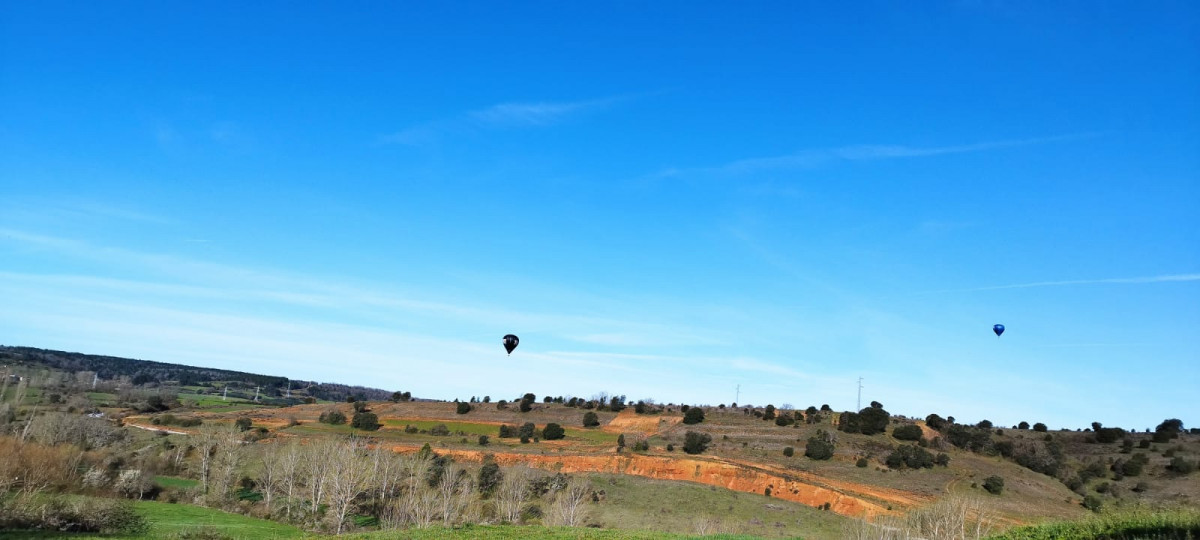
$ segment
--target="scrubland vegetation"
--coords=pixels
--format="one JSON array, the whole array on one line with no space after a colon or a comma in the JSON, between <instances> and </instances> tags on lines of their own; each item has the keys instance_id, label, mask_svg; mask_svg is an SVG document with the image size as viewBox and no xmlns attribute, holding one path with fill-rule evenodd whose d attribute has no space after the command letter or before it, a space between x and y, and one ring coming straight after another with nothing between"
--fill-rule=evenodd
<instances>
[{"instance_id":1,"label":"scrubland vegetation","mask_svg":"<svg viewBox=\"0 0 1200 540\"><path fill-rule=\"evenodd\" d=\"M672 533L821 538L1184 538L1198 530L1200 437L1175 418L1140 431L1093 425L1071 432L1024 421L1007 429L985 421L969 425L933 413L920 420L890 415L878 401L857 412L818 407L663 404L601 393L589 398L524 394L511 400L472 397L450 403L418 400L406 392L367 389L318 397L320 385L295 385L284 378L255 376L239 380L202 379L212 371L119 359L112 368L100 357L0 347L5 370L0 386L0 528L21 535L73 532L140 537L221 538L293 535L352 534L371 539L402 531L406 537L503 537L670 538ZM65 358L95 371L63 371Z\"/></svg>"}]
</instances>

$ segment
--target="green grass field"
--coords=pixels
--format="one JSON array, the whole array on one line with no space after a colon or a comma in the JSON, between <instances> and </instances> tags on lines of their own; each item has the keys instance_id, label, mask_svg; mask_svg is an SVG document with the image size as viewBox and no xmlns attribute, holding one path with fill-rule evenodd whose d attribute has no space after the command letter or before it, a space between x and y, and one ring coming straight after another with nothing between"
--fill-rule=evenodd
<instances>
[{"instance_id":1,"label":"green grass field","mask_svg":"<svg viewBox=\"0 0 1200 540\"><path fill-rule=\"evenodd\" d=\"M400 531L383 531L368 533L344 535L338 538L369 540L391 540L395 539L416 540L433 540L451 538L458 540L679 540L690 539L721 540L755 540L757 537L729 535L696 536L644 531L631 531L582 528L520 526L467 526L453 529L437 527L426 529L412 529Z\"/></svg>"},{"instance_id":2,"label":"green grass field","mask_svg":"<svg viewBox=\"0 0 1200 540\"><path fill-rule=\"evenodd\" d=\"M186 489L194 487L200 483L196 480L178 477L168 476L156 476L153 481L158 485L165 488Z\"/></svg>"},{"instance_id":3,"label":"green grass field","mask_svg":"<svg viewBox=\"0 0 1200 540\"><path fill-rule=\"evenodd\" d=\"M288 525L208 508L183 504L172 504L160 502L140 501L134 503L135 510L146 518L151 528L145 535L108 535L65 533L50 531L31 532L27 531L0 531L0 540L33 538L112 539L155 539L176 537L187 532L208 529L239 540L256 540L302 538L309 536L298 528Z\"/></svg>"},{"instance_id":4,"label":"green grass field","mask_svg":"<svg viewBox=\"0 0 1200 540\"><path fill-rule=\"evenodd\" d=\"M1015 528L989 538L989 540L1189 540L1200 539L1200 509L1190 509L1158 512L1142 511L1120 512L1102 515L1081 521L1055 522L1039 525Z\"/></svg>"},{"instance_id":5,"label":"green grass field","mask_svg":"<svg viewBox=\"0 0 1200 540\"><path fill-rule=\"evenodd\" d=\"M686 482L656 480L624 475L595 475L591 477L593 491L605 493L604 499L597 503L588 505L588 523L608 528L664 531L689 534L728 532L746 533L768 538L803 538L833 540L842 538L844 526L849 518L796 503L756 494L739 492Z\"/></svg>"}]
</instances>

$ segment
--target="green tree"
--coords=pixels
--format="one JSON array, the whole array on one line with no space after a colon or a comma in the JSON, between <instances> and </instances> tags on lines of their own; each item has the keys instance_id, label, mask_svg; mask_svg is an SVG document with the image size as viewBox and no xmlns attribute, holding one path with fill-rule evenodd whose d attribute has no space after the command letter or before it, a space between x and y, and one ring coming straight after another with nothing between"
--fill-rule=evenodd
<instances>
[{"instance_id":1,"label":"green tree","mask_svg":"<svg viewBox=\"0 0 1200 540\"><path fill-rule=\"evenodd\" d=\"M624 448L626 445L625 437L623 433L618 436L617 443L618 449Z\"/></svg>"},{"instance_id":2,"label":"green tree","mask_svg":"<svg viewBox=\"0 0 1200 540\"><path fill-rule=\"evenodd\" d=\"M922 435L922 431L918 425L914 424L904 424L893 429L893 437L900 440L913 441L921 440Z\"/></svg>"},{"instance_id":3,"label":"green tree","mask_svg":"<svg viewBox=\"0 0 1200 540\"><path fill-rule=\"evenodd\" d=\"M360 412L354 414L351 424L351 427L367 431L373 431L378 430L381 426L375 413L369 412Z\"/></svg>"},{"instance_id":4,"label":"green tree","mask_svg":"<svg viewBox=\"0 0 1200 540\"><path fill-rule=\"evenodd\" d=\"M698 454L703 453L711 442L711 434L689 431L688 430L685 434L684 451L689 454Z\"/></svg>"},{"instance_id":5,"label":"green tree","mask_svg":"<svg viewBox=\"0 0 1200 540\"><path fill-rule=\"evenodd\" d=\"M479 435L478 440L478 445L481 446L487 446L490 442L489 436L485 434L483 435Z\"/></svg>"},{"instance_id":6,"label":"green tree","mask_svg":"<svg viewBox=\"0 0 1200 540\"><path fill-rule=\"evenodd\" d=\"M1004 486L1004 480L1002 477L993 475L986 478L983 484L983 488L988 492L994 495L999 495L1002 493Z\"/></svg>"},{"instance_id":7,"label":"green tree","mask_svg":"<svg viewBox=\"0 0 1200 540\"><path fill-rule=\"evenodd\" d=\"M563 427L556 423L548 423L543 429L543 438L547 440L557 440L565 438L565 431Z\"/></svg>"},{"instance_id":8,"label":"green tree","mask_svg":"<svg viewBox=\"0 0 1200 540\"><path fill-rule=\"evenodd\" d=\"M528 442L528 439L531 439L535 437L536 427L534 423L530 422L526 422L519 428L518 435L521 438L522 442Z\"/></svg>"},{"instance_id":9,"label":"green tree","mask_svg":"<svg viewBox=\"0 0 1200 540\"><path fill-rule=\"evenodd\" d=\"M785 427L793 423L793 419L792 415L786 412L784 412L777 415L775 419L775 424L781 427Z\"/></svg>"},{"instance_id":10,"label":"green tree","mask_svg":"<svg viewBox=\"0 0 1200 540\"><path fill-rule=\"evenodd\" d=\"M889 413L880 406L866 407L858 413L859 419L859 432L865 435L872 435L885 432L890 419ZM873 402L873 405L878 404L878 402Z\"/></svg>"},{"instance_id":11,"label":"green tree","mask_svg":"<svg viewBox=\"0 0 1200 540\"><path fill-rule=\"evenodd\" d=\"M1033 431L1038 432L1047 432L1048 429L1046 425L1043 423L1038 422L1033 425Z\"/></svg>"},{"instance_id":12,"label":"green tree","mask_svg":"<svg viewBox=\"0 0 1200 540\"><path fill-rule=\"evenodd\" d=\"M1158 443L1166 443L1175 438L1183 431L1183 424L1181 420L1177 419L1166 419L1155 428L1155 432L1152 438L1153 442Z\"/></svg>"},{"instance_id":13,"label":"green tree","mask_svg":"<svg viewBox=\"0 0 1200 540\"><path fill-rule=\"evenodd\" d=\"M330 409L320 414L318 420L320 422L332 425L338 425L346 423L346 415L335 409Z\"/></svg>"},{"instance_id":14,"label":"green tree","mask_svg":"<svg viewBox=\"0 0 1200 540\"><path fill-rule=\"evenodd\" d=\"M792 457L794 454L794 448L790 446L788 446L783 449L783 455L787 457Z\"/></svg>"},{"instance_id":15,"label":"green tree","mask_svg":"<svg viewBox=\"0 0 1200 540\"><path fill-rule=\"evenodd\" d=\"M456 408L456 414L466 414L470 412L471 408L470 404L465 402L458 402Z\"/></svg>"},{"instance_id":16,"label":"green tree","mask_svg":"<svg viewBox=\"0 0 1200 540\"><path fill-rule=\"evenodd\" d=\"M811 459L818 460L827 460L832 458L834 454L835 448L832 438L825 430L818 430L817 435L810 437L807 442L805 452L805 456Z\"/></svg>"},{"instance_id":17,"label":"green tree","mask_svg":"<svg viewBox=\"0 0 1200 540\"><path fill-rule=\"evenodd\" d=\"M703 409L700 407L690 407L684 416L683 423L691 425L703 422L705 417Z\"/></svg>"},{"instance_id":18,"label":"green tree","mask_svg":"<svg viewBox=\"0 0 1200 540\"><path fill-rule=\"evenodd\" d=\"M485 498L491 496L495 489L499 486L503 479L503 474L499 466L491 454L484 456L483 464L480 470L477 483L478 488L480 492Z\"/></svg>"},{"instance_id":19,"label":"green tree","mask_svg":"<svg viewBox=\"0 0 1200 540\"><path fill-rule=\"evenodd\" d=\"M776 416L776 410L774 406L769 403L764 410L763 420L773 420Z\"/></svg>"},{"instance_id":20,"label":"green tree","mask_svg":"<svg viewBox=\"0 0 1200 540\"><path fill-rule=\"evenodd\" d=\"M595 412L589 411L583 415L582 423L584 427L595 427L601 425Z\"/></svg>"},{"instance_id":21,"label":"green tree","mask_svg":"<svg viewBox=\"0 0 1200 540\"><path fill-rule=\"evenodd\" d=\"M914 468L930 468L934 465L935 459L933 455L919 446L911 445L902 445L889 454L885 460L888 467L893 469Z\"/></svg>"},{"instance_id":22,"label":"green tree","mask_svg":"<svg viewBox=\"0 0 1200 540\"><path fill-rule=\"evenodd\" d=\"M1017 429L1026 430L1030 429L1030 425L1027 421L1022 421L1018 424Z\"/></svg>"}]
</instances>

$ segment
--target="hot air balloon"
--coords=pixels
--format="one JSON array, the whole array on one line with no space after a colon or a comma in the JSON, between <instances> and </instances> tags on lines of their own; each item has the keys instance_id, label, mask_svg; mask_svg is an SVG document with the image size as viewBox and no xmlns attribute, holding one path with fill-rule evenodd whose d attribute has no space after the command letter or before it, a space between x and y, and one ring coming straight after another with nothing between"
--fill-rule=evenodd
<instances>
[{"instance_id":1,"label":"hot air balloon","mask_svg":"<svg viewBox=\"0 0 1200 540\"><path fill-rule=\"evenodd\" d=\"M1005 326L1002 324L996 324L993 326L993 330L997 337L1000 337L1001 335L1005 330Z\"/></svg>"},{"instance_id":2,"label":"hot air balloon","mask_svg":"<svg viewBox=\"0 0 1200 540\"><path fill-rule=\"evenodd\" d=\"M508 334L503 337L503 343L504 347L509 354L518 346L519 340L517 336L512 334Z\"/></svg>"}]
</instances>

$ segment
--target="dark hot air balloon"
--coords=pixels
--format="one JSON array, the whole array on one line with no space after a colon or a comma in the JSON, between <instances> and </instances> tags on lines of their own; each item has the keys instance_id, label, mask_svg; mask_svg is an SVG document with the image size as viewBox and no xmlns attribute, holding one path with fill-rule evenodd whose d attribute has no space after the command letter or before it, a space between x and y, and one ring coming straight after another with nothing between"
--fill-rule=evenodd
<instances>
[{"instance_id":1,"label":"dark hot air balloon","mask_svg":"<svg viewBox=\"0 0 1200 540\"><path fill-rule=\"evenodd\" d=\"M503 337L503 343L504 347L509 354L518 346L519 340L517 336L512 334L508 334Z\"/></svg>"},{"instance_id":2,"label":"dark hot air balloon","mask_svg":"<svg viewBox=\"0 0 1200 540\"><path fill-rule=\"evenodd\" d=\"M997 337L1000 337L1001 335L1005 330L1005 326L1002 324L996 324L993 326L993 330Z\"/></svg>"}]
</instances>

